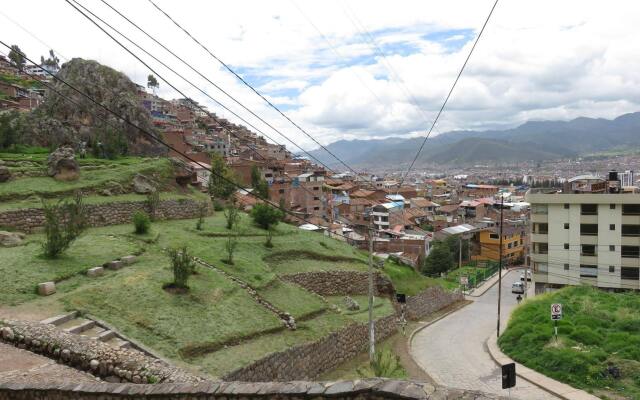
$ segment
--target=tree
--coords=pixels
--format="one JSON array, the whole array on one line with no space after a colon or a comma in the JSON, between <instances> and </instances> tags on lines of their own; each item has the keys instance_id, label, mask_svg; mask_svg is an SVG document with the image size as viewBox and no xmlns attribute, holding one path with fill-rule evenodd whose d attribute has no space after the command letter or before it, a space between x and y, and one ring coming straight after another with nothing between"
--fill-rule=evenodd
<instances>
[{"instance_id":1,"label":"tree","mask_svg":"<svg viewBox=\"0 0 640 400\"><path fill-rule=\"evenodd\" d=\"M256 204L251 211L251 215L255 223L263 229L268 230L273 227L274 227L283 219L284 215L282 211L267 204L262 203L260 204Z\"/></svg>"},{"instance_id":2,"label":"tree","mask_svg":"<svg viewBox=\"0 0 640 400\"><path fill-rule=\"evenodd\" d=\"M452 266L453 258L450 250L447 244L442 242L434 242L431 250L424 262L422 272L428 275L433 275L448 271Z\"/></svg>"},{"instance_id":3,"label":"tree","mask_svg":"<svg viewBox=\"0 0 640 400\"><path fill-rule=\"evenodd\" d=\"M237 208L234 201L233 203L226 207L224 211L224 215L226 220L226 228L230 230L234 228L237 224L240 218L240 216Z\"/></svg>"},{"instance_id":4,"label":"tree","mask_svg":"<svg viewBox=\"0 0 640 400\"><path fill-rule=\"evenodd\" d=\"M139 210L134 213L132 219L134 226L134 232L137 234L144 234L148 233L151 223L150 219L147 213Z\"/></svg>"},{"instance_id":5,"label":"tree","mask_svg":"<svg viewBox=\"0 0 640 400\"><path fill-rule=\"evenodd\" d=\"M48 70L50 72L56 72L60 69L59 63L59 59L55 54L53 50L49 50L49 58L45 59L42 55L41 58L41 66Z\"/></svg>"},{"instance_id":6,"label":"tree","mask_svg":"<svg viewBox=\"0 0 640 400\"><path fill-rule=\"evenodd\" d=\"M207 213L208 207L207 202L203 201L199 203L198 208L198 219L196 223L196 230L202 230L203 228L204 223L204 219Z\"/></svg>"},{"instance_id":7,"label":"tree","mask_svg":"<svg viewBox=\"0 0 640 400\"><path fill-rule=\"evenodd\" d=\"M208 188L209 193L212 197L226 199L230 197L235 191L235 178L232 171L228 167L223 157L217 153L213 153L211 164L212 172L209 177Z\"/></svg>"},{"instance_id":8,"label":"tree","mask_svg":"<svg viewBox=\"0 0 640 400\"><path fill-rule=\"evenodd\" d=\"M469 240L462 239L457 236L448 236L443 242L448 246L454 263L458 262L460 254L460 245L462 245L462 259L466 260L469 253ZM460 240L462 241L460 244Z\"/></svg>"},{"instance_id":9,"label":"tree","mask_svg":"<svg viewBox=\"0 0 640 400\"><path fill-rule=\"evenodd\" d=\"M234 265L234 254L238 244L238 235L235 233L228 235L225 245L225 249L227 253L227 259L225 260L227 264L232 265Z\"/></svg>"},{"instance_id":10,"label":"tree","mask_svg":"<svg viewBox=\"0 0 640 400\"><path fill-rule=\"evenodd\" d=\"M268 191L269 187L267 182L264 178L260 170L257 165L253 165L251 171L251 184L255 194L260 197L264 199L268 199L269 193Z\"/></svg>"},{"instance_id":11,"label":"tree","mask_svg":"<svg viewBox=\"0 0 640 400\"><path fill-rule=\"evenodd\" d=\"M87 228L87 216L86 209L82 200L82 194L76 191L73 201L65 200L61 200L55 204L46 203L43 199L43 210L45 218L45 240L42 246L46 258L56 258L70 246L81 234Z\"/></svg>"},{"instance_id":12,"label":"tree","mask_svg":"<svg viewBox=\"0 0 640 400\"><path fill-rule=\"evenodd\" d=\"M150 74L149 76L148 74L147 87L150 88L155 92L156 89L159 88L159 83L154 75Z\"/></svg>"},{"instance_id":13,"label":"tree","mask_svg":"<svg viewBox=\"0 0 640 400\"><path fill-rule=\"evenodd\" d=\"M8 149L17 144L21 143L24 121L24 120L19 111L0 112L0 149Z\"/></svg>"},{"instance_id":14,"label":"tree","mask_svg":"<svg viewBox=\"0 0 640 400\"><path fill-rule=\"evenodd\" d=\"M184 246L180 249L169 249L168 251L172 264L174 279L172 285L176 288L185 290L189 290L188 281L190 275L195 272L195 264L192 257L188 253L187 247Z\"/></svg>"},{"instance_id":15,"label":"tree","mask_svg":"<svg viewBox=\"0 0 640 400\"><path fill-rule=\"evenodd\" d=\"M8 56L11 63L16 68L21 71L24 69L26 62L24 54L18 45L12 45Z\"/></svg>"}]
</instances>

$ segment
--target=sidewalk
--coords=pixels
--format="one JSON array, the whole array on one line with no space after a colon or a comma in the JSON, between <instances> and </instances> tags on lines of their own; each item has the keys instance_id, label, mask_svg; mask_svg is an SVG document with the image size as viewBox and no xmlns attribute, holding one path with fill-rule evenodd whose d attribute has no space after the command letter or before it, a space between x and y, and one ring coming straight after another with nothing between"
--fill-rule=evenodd
<instances>
[{"instance_id":1,"label":"sidewalk","mask_svg":"<svg viewBox=\"0 0 640 400\"><path fill-rule=\"evenodd\" d=\"M574 388L568 385L555 380L524 366L516 362L516 375L537 386L565 400L598 400L599 398L582 390ZM489 353L492 358L498 365L502 365L514 362L514 361L502 353L498 346L495 331L486 341Z\"/></svg>"}]
</instances>

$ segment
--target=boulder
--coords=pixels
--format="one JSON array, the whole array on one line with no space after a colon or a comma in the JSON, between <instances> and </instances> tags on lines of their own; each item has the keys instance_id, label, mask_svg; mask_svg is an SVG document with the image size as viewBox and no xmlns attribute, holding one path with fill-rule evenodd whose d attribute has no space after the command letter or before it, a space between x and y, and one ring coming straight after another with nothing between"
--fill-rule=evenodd
<instances>
[{"instance_id":1,"label":"boulder","mask_svg":"<svg viewBox=\"0 0 640 400\"><path fill-rule=\"evenodd\" d=\"M63 180L65 181L78 179L79 175L79 166L75 158L75 153L73 148L69 146L62 146L57 149L48 156L47 162L48 168L47 172L49 176L53 177L58 180Z\"/></svg>"},{"instance_id":2,"label":"boulder","mask_svg":"<svg viewBox=\"0 0 640 400\"><path fill-rule=\"evenodd\" d=\"M130 265L133 264L136 260L136 256L134 255L130 255L122 257L121 258L120 260L126 265Z\"/></svg>"},{"instance_id":3,"label":"boulder","mask_svg":"<svg viewBox=\"0 0 640 400\"><path fill-rule=\"evenodd\" d=\"M0 183L8 181L11 177L11 173L8 167L1 165L0 166Z\"/></svg>"},{"instance_id":4,"label":"boulder","mask_svg":"<svg viewBox=\"0 0 640 400\"><path fill-rule=\"evenodd\" d=\"M0 231L0 247L12 247L22 245L23 240L25 237L24 233L16 232Z\"/></svg>"},{"instance_id":5,"label":"boulder","mask_svg":"<svg viewBox=\"0 0 640 400\"><path fill-rule=\"evenodd\" d=\"M360 309L360 307L356 300L348 296L344 296L344 303L347 310L352 311L356 311Z\"/></svg>"},{"instance_id":6,"label":"boulder","mask_svg":"<svg viewBox=\"0 0 640 400\"><path fill-rule=\"evenodd\" d=\"M124 265L125 264L121 261L119 260L115 260L107 263L105 265L108 269L115 270L121 269Z\"/></svg>"},{"instance_id":7,"label":"boulder","mask_svg":"<svg viewBox=\"0 0 640 400\"><path fill-rule=\"evenodd\" d=\"M98 277L104 275L104 268L102 267L96 267L89 269L86 273L88 277Z\"/></svg>"},{"instance_id":8,"label":"boulder","mask_svg":"<svg viewBox=\"0 0 640 400\"><path fill-rule=\"evenodd\" d=\"M156 191L156 186L153 181L149 178L141 174L136 174L132 182L135 193L142 194L147 194Z\"/></svg>"},{"instance_id":9,"label":"boulder","mask_svg":"<svg viewBox=\"0 0 640 400\"><path fill-rule=\"evenodd\" d=\"M55 293L56 291L56 287L54 282L50 281L50 282L39 283L38 286L38 294L42 296L47 296Z\"/></svg>"}]
</instances>

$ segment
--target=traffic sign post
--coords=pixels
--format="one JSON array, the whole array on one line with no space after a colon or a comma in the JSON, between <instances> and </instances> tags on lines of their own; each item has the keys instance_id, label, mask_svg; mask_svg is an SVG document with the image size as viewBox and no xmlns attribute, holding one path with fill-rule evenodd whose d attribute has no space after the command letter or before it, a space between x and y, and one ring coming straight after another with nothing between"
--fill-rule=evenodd
<instances>
[{"instance_id":1,"label":"traffic sign post","mask_svg":"<svg viewBox=\"0 0 640 400\"><path fill-rule=\"evenodd\" d=\"M463 293L464 293L468 286L469 280L468 276L460 276L460 285L463 286Z\"/></svg>"},{"instance_id":2,"label":"traffic sign post","mask_svg":"<svg viewBox=\"0 0 640 400\"><path fill-rule=\"evenodd\" d=\"M502 365L501 369L502 371L502 389L510 389L511 387L515 387L516 383L516 368L515 363L510 363L508 364Z\"/></svg>"},{"instance_id":3,"label":"traffic sign post","mask_svg":"<svg viewBox=\"0 0 640 400\"><path fill-rule=\"evenodd\" d=\"M562 319L563 315L562 310L562 304L558 303L556 303L551 305L551 318L554 322L554 334L556 342L557 342L558 338L558 321Z\"/></svg>"}]
</instances>

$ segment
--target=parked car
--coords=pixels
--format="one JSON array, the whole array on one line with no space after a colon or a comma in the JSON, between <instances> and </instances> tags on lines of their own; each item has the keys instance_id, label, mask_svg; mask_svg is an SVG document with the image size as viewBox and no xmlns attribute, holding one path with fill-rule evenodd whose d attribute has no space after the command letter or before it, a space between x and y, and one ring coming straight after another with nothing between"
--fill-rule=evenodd
<instances>
[{"instance_id":1,"label":"parked car","mask_svg":"<svg viewBox=\"0 0 640 400\"><path fill-rule=\"evenodd\" d=\"M521 281L517 281L512 284L512 293L523 294L524 294L524 285Z\"/></svg>"},{"instance_id":2,"label":"parked car","mask_svg":"<svg viewBox=\"0 0 640 400\"><path fill-rule=\"evenodd\" d=\"M531 281L532 279L532 275L530 270L527 270L526 273L527 281ZM523 281L524 281L525 277L525 272L524 272L520 274L520 280Z\"/></svg>"}]
</instances>

